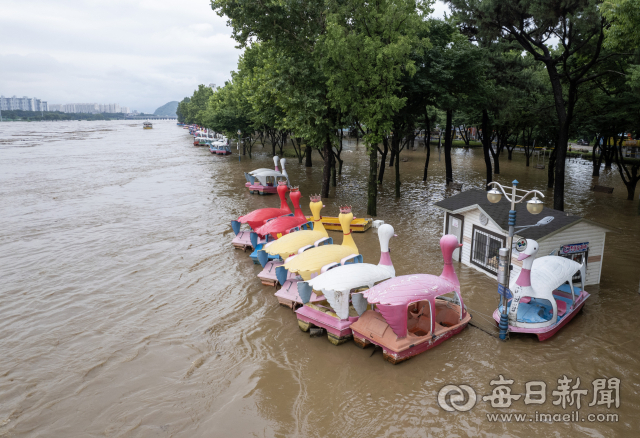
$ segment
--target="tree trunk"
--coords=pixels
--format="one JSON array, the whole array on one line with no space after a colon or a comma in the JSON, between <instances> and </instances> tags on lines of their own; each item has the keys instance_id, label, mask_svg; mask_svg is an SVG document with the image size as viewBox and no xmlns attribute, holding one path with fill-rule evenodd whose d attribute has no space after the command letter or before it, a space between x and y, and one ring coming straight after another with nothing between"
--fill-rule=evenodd
<instances>
[{"instance_id":1,"label":"tree trunk","mask_svg":"<svg viewBox=\"0 0 640 438\"><path fill-rule=\"evenodd\" d=\"M393 167L394 165L395 160L396 152L393 146L393 135L392 137L392 141L391 154L389 163L389 167Z\"/></svg>"},{"instance_id":2,"label":"tree trunk","mask_svg":"<svg viewBox=\"0 0 640 438\"><path fill-rule=\"evenodd\" d=\"M332 153L331 160L331 185L334 187L338 186L337 185L336 166L336 159L335 154Z\"/></svg>"},{"instance_id":3,"label":"tree trunk","mask_svg":"<svg viewBox=\"0 0 640 438\"><path fill-rule=\"evenodd\" d=\"M446 178L446 185L453 182L452 168L451 157L452 135L452 121L453 109L446 110L446 118L445 147L445 156Z\"/></svg>"},{"instance_id":4,"label":"tree trunk","mask_svg":"<svg viewBox=\"0 0 640 438\"><path fill-rule=\"evenodd\" d=\"M548 188L554 188L555 176L556 155L557 151L557 144L556 146L550 154L548 164Z\"/></svg>"},{"instance_id":5,"label":"tree trunk","mask_svg":"<svg viewBox=\"0 0 640 438\"><path fill-rule=\"evenodd\" d=\"M482 137L483 151L486 170L486 189L489 190L490 188L490 184L493 180L492 178L493 174L492 165L489 151L490 147L491 138L490 133L491 129L487 110L482 110Z\"/></svg>"},{"instance_id":6,"label":"tree trunk","mask_svg":"<svg viewBox=\"0 0 640 438\"><path fill-rule=\"evenodd\" d=\"M378 167L377 159L378 149L377 145L369 145L369 151L370 165L368 183L368 193L367 214L372 216L376 216L377 198L377 165Z\"/></svg>"},{"instance_id":7,"label":"tree trunk","mask_svg":"<svg viewBox=\"0 0 640 438\"><path fill-rule=\"evenodd\" d=\"M624 157L622 153L622 137L620 140L620 145L616 147L616 139L614 136L614 156L621 178L627 189L627 200L633 201L635 196L635 187L640 179L640 175L638 175L640 168L640 164L633 164L630 172L624 160Z\"/></svg>"},{"instance_id":8,"label":"tree trunk","mask_svg":"<svg viewBox=\"0 0 640 438\"><path fill-rule=\"evenodd\" d=\"M496 149L494 152L493 146L491 140L491 136L489 139L489 149L491 153L493 160L494 170L494 174L499 175L500 173L499 159L500 145L499 147L500 137L496 135Z\"/></svg>"},{"instance_id":9,"label":"tree trunk","mask_svg":"<svg viewBox=\"0 0 640 438\"><path fill-rule=\"evenodd\" d=\"M305 163L305 167L312 167L312 147L308 144L306 145L305 154L305 159L306 157Z\"/></svg>"},{"instance_id":10,"label":"tree trunk","mask_svg":"<svg viewBox=\"0 0 640 438\"><path fill-rule=\"evenodd\" d=\"M519 136L519 134L516 134L515 144L510 148L508 144L506 144L506 147L508 151L508 160L511 161L512 159L512 155L513 151L517 145Z\"/></svg>"},{"instance_id":11,"label":"tree trunk","mask_svg":"<svg viewBox=\"0 0 640 438\"><path fill-rule=\"evenodd\" d=\"M427 154L426 157L424 168L423 178L423 182L425 182L427 178L428 168L430 156L430 133L431 131L430 126L430 122L429 118L427 114L425 114L425 127L426 125L425 134L425 146Z\"/></svg>"},{"instance_id":12,"label":"tree trunk","mask_svg":"<svg viewBox=\"0 0 640 438\"><path fill-rule=\"evenodd\" d=\"M602 150L604 153L605 166L605 170L607 169L611 169L614 160L615 150L615 137L605 137L603 141ZM613 142L613 147L608 143Z\"/></svg>"},{"instance_id":13,"label":"tree trunk","mask_svg":"<svg viewBox=\"0 0 640 438\"><path fill-rule=\"evenodd\" d=\"M331 162L332 158L332 148L331 143L330 134L327 133L323 150L324 159L323 174L322 187L322 191L321 196L324 198L329 198L330 184Z\"/></svg>"},{"instance_id":14,"label":"tree trunk","mask_svg":"<svg viewBox=\"0 0 640 438\"><path fill-rule=\"evenodd\" d=\"M600 146L600 139L603 137L596 136L595 142L592 151L592 158L593 168L592 177L599 177L601 164L603 158L602 149ZM598 154L598 150L600 150L600 154Z\"/></svg>"},{"instance_id":15,"label":"tree trunk","mask_svg":"<svg viewBox=\"0 0 640 438\"><path fill-rule=\"evenodd\" d=\"M380 170L377 179L378 180L378 184L382 184L386 165L386 159L389 149L388 144L388 140L385 136L385 138L383 138L383 152L382 150L381 155ZM377 150L377 146L376 144L376 148Z\"/></svg>"}]
</instances>

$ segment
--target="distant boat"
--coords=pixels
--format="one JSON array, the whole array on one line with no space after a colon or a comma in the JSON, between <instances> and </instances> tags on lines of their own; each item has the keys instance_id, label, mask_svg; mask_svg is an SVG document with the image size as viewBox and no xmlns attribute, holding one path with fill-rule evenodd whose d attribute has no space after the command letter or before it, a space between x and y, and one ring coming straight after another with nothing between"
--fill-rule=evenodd
<instances>
[{"instance_id":1,"label":"distant boat","mask_svg":"<svg viewBox=\"0 0 640 438\"><path fill-rule=\"evenodd\" d=\"M152 123L148 121L145 121L143 124L143 129L152 129Z\"/></svg>"}]
</instances>

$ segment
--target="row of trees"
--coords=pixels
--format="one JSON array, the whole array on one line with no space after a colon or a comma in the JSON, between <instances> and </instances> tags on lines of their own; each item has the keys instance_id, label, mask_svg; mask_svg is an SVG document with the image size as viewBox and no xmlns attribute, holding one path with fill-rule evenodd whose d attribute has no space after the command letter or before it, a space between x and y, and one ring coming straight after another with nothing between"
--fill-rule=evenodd
<instances>
[{"instance_id":1,"label":"row of trees","mask_svg":"<svg viewBox=\"0 0 640 438\"><path fill-rule=\"evenodd\" d=\"M453 16L443 20L429 18L431 1L415 0L264 0L257 2L211 0L212 9L227 18L235 39L245 50L230 81L215 90L202 85L178 106L179 119L234 136L240 131L250 155L256 140L270 139L273 155L290 140L299 161L311 166L311 150L317 150L323 160L322 197L327 197L336 173L340 173L343 128L349 128L366 142L369 160L368 214L376 215L377 183L381 182L388 158L395 171L395 195L401 194L399 153L415 140L416 131L424 130L426 137L425 181L429 165L431 132L437 125L443 132L447 184L454 178L451 160L452 134L457 129L468 144L468 129L476 128L483 146L487 185L500 170L500 156L506 148L509 160L516 144L524 145L527 167L535 144L552 148L548 177L549 187L554 187L554 208L564 210L565 163L569 138L597 138L593 151L595 177L603 160L607 166L615 162L632 198L639 177L637 164L627 162L621 154L622 132L636 132L640 121L640 61L639 47L640 0L588 0L520 2L509 0L448 0Z\"/></svg>"},{"instance_id":2,"label":"row of trees","mask_svg":"<svg viewBox=\"0 0 640 438\"><path fill-rule=\"evenodd\" d=\"M106 120L123 119L123 114L109 113L101 113L97 114L87 113L67 113L48 111L43 112L39 111L9 110L3 110L0 114L4 121L52 121L75 120L88 120L92 121L97 120Z\"/></svg>"}]
</instances>

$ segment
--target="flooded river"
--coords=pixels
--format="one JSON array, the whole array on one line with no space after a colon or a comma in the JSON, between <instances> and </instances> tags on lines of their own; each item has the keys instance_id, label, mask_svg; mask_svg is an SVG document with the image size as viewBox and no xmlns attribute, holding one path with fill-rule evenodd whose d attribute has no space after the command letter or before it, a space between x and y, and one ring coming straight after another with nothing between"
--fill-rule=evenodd
<instances>
[{"instance_id":1,"label":"flooded river","mask_svg":"<svg viewBox=\"0 0 640 438\"><path fill-rule=\"evenodd\" d=\"M583 311L551 340L541 343L529 336L514 336L504 344L475 326L428 352L395 367L383 360L380 351L362 350L351 342L337 347L299 331L293 311L278 305L273 289L262 285L256 276L260 270L243 251L233 250L230 221L253 209L277 205L276 197L249 195L242 172L273 165L266 151L257 146L254 160L212 156L207 149L193 147L189 133L170 122L156 122L152 130L143 131L140 122L0 123L0 437L61 437L122 436L163 437L267 437L580 436L603 437L631 435L640 428L639 332L640 226L636 201L629 203L617 172L604 170L598 184L615 187L612 195L591 192L591 167L572 160L567 167L567 210L618 230L607 235L601 284L586 287L591 295ZM433 148L428 184L421 183L424 149L402 153L402 199L393 198L393 171L387 171L379 198L378 217L393 225L398 235L390 244L397 275L413 273L439 274L443 265L438 245L444 214L432 205L451 193L444 189L444 161ZM366 217L366 165L363 144L348 144L343 173L322 214L335 217L340 204L352 205L355 216ZM490 316L498 302L495 280L455 262L465 300L476 324L491 328ZM544 381L547 387L545 404L525 405L523 396L508 408L495 408L481 397L491 394L499 374L514 381L511 394L524 394L526 381ZM579 389L587 389L577 421L538 422L535 413L572 413L577 408L554 405L552 394L562 376L581 381ZM546 186L546 171L524 167L522 154L515 153L513 163L502 157L500 182L519 180L523 188L538 189L552 197ZM454 179L469 187L483 187L484 165L480 151L453 150ZM438 390L447 385L469 385L479 394L477 404L468 412L445 412L437 403ZM304 211L308 213L308 195L320 192L321 162L317 155L311 170L288 158L287 167L292 183L301 186ZM592 405L594 379L620 378L620 408ZM353 236L366 262L377 264L380 252L375 230ZM526 422L491 420L487 414L527 413ZM597 414L618 413L618 420L597 421Z\"/></svg>"}]
</instances>

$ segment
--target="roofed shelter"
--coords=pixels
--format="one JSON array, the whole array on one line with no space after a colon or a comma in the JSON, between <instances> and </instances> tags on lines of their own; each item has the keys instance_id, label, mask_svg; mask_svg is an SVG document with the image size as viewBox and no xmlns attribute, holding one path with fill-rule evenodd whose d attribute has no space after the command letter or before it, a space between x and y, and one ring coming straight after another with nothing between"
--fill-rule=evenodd
<instances>
[{"instance_id":1,"label":"roofed shelter","mask_svg":"<svg viewBox=\"0 0 640 438\"><path fill-rule=\"evenodd\" d=\"M435 206L445 211L443 230L444 234L454 234L465 245L454 253L453 258L493 278L497 278L499 248L506 247L508 232L508 221L510 202L503 197L499 202L494 204L488 201L486 192L479 189L471 189L437 202ZM598 284L600 280L606 233L612 230L602 225L575 215L545 207L540 214L534 215L528 212L525 203L516 204L517 218L516 227L536 224L539 220L547 216L553 216L553 220L547 224L526 229L515 229L514 242L519 238L535 239L539 244L538 257L552 254L569 258L579 263L586 259L587 265L585 284ZM511 274L515 279L519 274L523 262L517 260L518 254L514 249L511 262L513 269Z\"/></svg>"}]
</instances>

